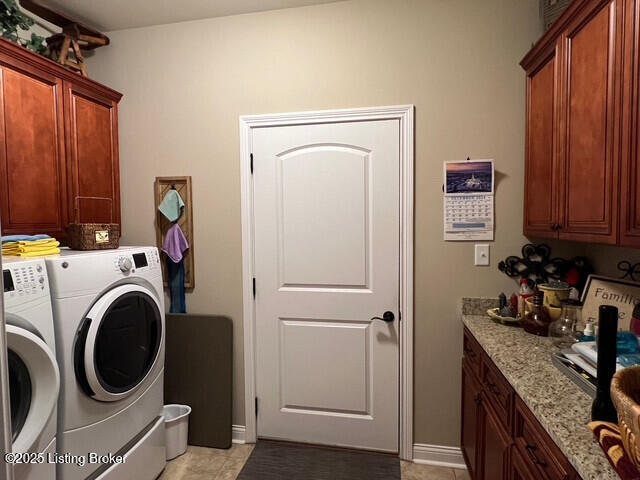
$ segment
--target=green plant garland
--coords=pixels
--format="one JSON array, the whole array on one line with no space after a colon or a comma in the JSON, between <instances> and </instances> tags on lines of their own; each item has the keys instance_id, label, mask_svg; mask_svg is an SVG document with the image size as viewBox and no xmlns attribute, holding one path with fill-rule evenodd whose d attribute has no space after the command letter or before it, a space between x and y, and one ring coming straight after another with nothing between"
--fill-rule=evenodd
<instances>
[{"instance_id":1,"label":"green plant garland","mask_svg":"<svg viewBox=\"0 0 640 480\"><path fill-rule=\"evenodd\" d=\"M45 38L34 33L27 39L20 37L19 30L24 31L28 31L35 23L33 19L21 11L15 0L0 0L0 25L2 37L6 38L15 43L17 43L37 53L43 55L47 55L47 48L45 44Z\"/></svg>"}]
</instances>

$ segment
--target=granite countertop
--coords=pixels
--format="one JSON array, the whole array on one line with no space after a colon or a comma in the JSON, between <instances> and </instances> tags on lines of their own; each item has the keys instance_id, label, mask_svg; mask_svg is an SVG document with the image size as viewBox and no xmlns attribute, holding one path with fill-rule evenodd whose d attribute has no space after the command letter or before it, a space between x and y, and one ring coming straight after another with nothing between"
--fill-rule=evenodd
<instances>
[{"instance_id":1,"label":"granite countertop","mask_svg":"<svg viewBox=\"0 0 640 480\"><path fill-rule=\"evenodd\" d=\"M552 364L551 353L555 350L550 339L530 335L520 328L500 325L490 319L486 314L487 309L495 306L496 299L480 299L464 298L462 305L462 321L540 423L584 480L602 480L619 478L611 466L587 425L590 420L592 399Z\"/></svg>"}]
</instances>

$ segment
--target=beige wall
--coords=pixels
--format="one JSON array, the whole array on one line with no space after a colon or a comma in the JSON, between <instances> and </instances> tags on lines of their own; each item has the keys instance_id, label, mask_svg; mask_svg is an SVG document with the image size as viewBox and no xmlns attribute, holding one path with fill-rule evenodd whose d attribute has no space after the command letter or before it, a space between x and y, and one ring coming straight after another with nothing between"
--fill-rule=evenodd
<instances>
[{"instance_id":1,"label":"beige wall","mask_svg":"<svg viewBox=\"0 0 640 480\"><path fill-rule=\"evenodd\" d=\"M153 179L161 175L193 175L197 288L187 297L189 312L225 314L235 320L234 423L244 425L240 199L238 115L247 114L401 104L416 104L415 346L415 442L457 446L459 427L459 378L462 328L456 307L459 297L470 295L494 296L503 290L511 292L516 285L496 270L498 260L519 251L521 244L524 131L524 75L517 63L541 33L538 0L355 0L340 3L114 32L110 34L112 45L99 50L89 63L91 76L125 93L120 110L120 132L124 243L129 244L154 244ZM491 247L491 268L473 267L473 244L442 241L442 161L469 157L494 158L499 172L496 199L496 235ZM562 254L566 245L553 252Z\"/></svg>"}]
</instances>

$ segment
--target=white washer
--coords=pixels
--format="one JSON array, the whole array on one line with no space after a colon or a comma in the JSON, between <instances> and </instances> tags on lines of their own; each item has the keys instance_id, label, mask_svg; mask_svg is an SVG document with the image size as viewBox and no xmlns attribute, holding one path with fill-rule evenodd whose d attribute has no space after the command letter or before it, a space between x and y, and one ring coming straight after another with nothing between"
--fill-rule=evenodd
<instances>
[{"instance_id":1,"label":"white washer","mask_svg":"<svg viewBox=\"0 0 640 480\"><path fill-rule=\"evenodd\" d=\"M124 247L117 250L83 252L63 249L60 256L45 259L50 282L61 384L58 423L58 454L67 456L57 466L58 479L70 480L94 478L121 480L126 478L155 479L165 466L164 426L161 417L163 401L164 345L164 300L162 274L158 250L153 247ZM124 464L102 461L91 463L89 453L101 455L125 455L127 459ZM132 478L130 469L133 464L138 466Z\"/></svg>"},{"instance_id":2,"label":"white washer","mask_svg":"<svg viewBox=\"0 0 640 480\"><path fill-rule=\"evenodd\" d=\"M49 462L49 455L56 452L57 403L60 385L60 377L56 359L54 329L48 279L44 259L22 259L15 257L3 257L4 300L8 354L12 432L13 438L12 449L13 453L25 453L42 454L33 459L38 463L23 463L14 465L15 480L50 480L55 478L55 465Z\"/></svg>"}]
</instances>

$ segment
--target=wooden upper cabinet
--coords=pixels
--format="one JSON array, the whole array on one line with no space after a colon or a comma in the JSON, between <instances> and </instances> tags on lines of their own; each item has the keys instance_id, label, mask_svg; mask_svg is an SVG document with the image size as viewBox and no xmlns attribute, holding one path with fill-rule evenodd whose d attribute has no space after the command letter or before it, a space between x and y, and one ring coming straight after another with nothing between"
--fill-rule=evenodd
<instances>
[{"instance_id":1,"label":"wooden upper cabinet","mask_svg":"<svg viewBox=\"0 0 640 480\"><path fill-rule=\"evenodd\" d=\"M68 70L57 64L10 42L0 38L0 162L0 210L3 234L23 234L46 233L64 240L66 227L72 222L95 223L120 223L120 194L119 181L117 104L121 97L119 93Z\"/></svg>"},{"instance_id":2,"label":"wooden upper cabinet","mask_svg":"<svg viewBox=\"0 0 640 480\"><path fill-rule=\"evenodd\" d=\"M621 190L620 207L620 244L629 247L640 247L640 0L628 0L626 5L624 63L629 67L624 70L624 84L622 107L623 116L622 143Z\"/></svg>"},{"instance_id":3,"label":"wooden upper cabinet","mask_svg":"<svg viewBox=\"0 0 640 480\"><path fill-rule=\"evenodd\" d=\"M622 88L626 65L623 61L625 42L623 38L626 2L633 0L574 0L551 28L536 44L520 63L527 73L526 179L525 193L524 234L536 237L549 237L567 240L611 244L619 244L620 168L622 128Z\"/></svg>"},{"instance_id":4,"label":"wooden upper cabinet","mask_svg":"<svg viewBox=\"0 0 640 480\"><path fill-rule=\"evenodd\" d=\"M120 204L117 123L117 101L111 99L69 82L64 82L65 106L68 113L66 117L66 126L68 153L69 194L70 218L76 223L120 223Z\"/></svg>"},{"instance_id":5,"label":"wooden upper cabinet","mask_svg":"<svg viewBox=\"0 0 640 480\"><path fill-rule=\"evenodd\" d=\"M5 134L0 149L0 198L3 234L31 233L48 232L59 236L64 230L66 222L66 189L61 174L64 170L64 155L62 103L62 82L54 76L39 71L26 64L15 64L10 68L4 63L5 57L0 55L0 130Z\"/></svg>"},{"instance_id":6,"label":"wooden upper cabinet","mask_svg":"<svg viewBox=\"0 0 640 480\"><path fill-rule=\"evenodd\" d=\"M623 9L623 0L589 1L587 6L574 17L561 37L562 47L565 56L562 77L563 88L560 130L560 152L562 181L559 238L616 244L617 239L618 184L619 172L618 128L621 62L621 40Z\"/></svg>"},{"instance_id":7,"label":"wooden upper cabinet","mask_svg":"<svg viewBox=\"0 0 640 480\"><path fill-rule=\"evenodd\" d=\"M554 227L558 222L558 185L556 161L556 143L555 139L557 124L556 96L558 91L556 50L554 47L551 53L527 72L527 108L525 189L524 202L524 234L538 237L557 238L557 231Z\"/></svg>"}]
</instances>

